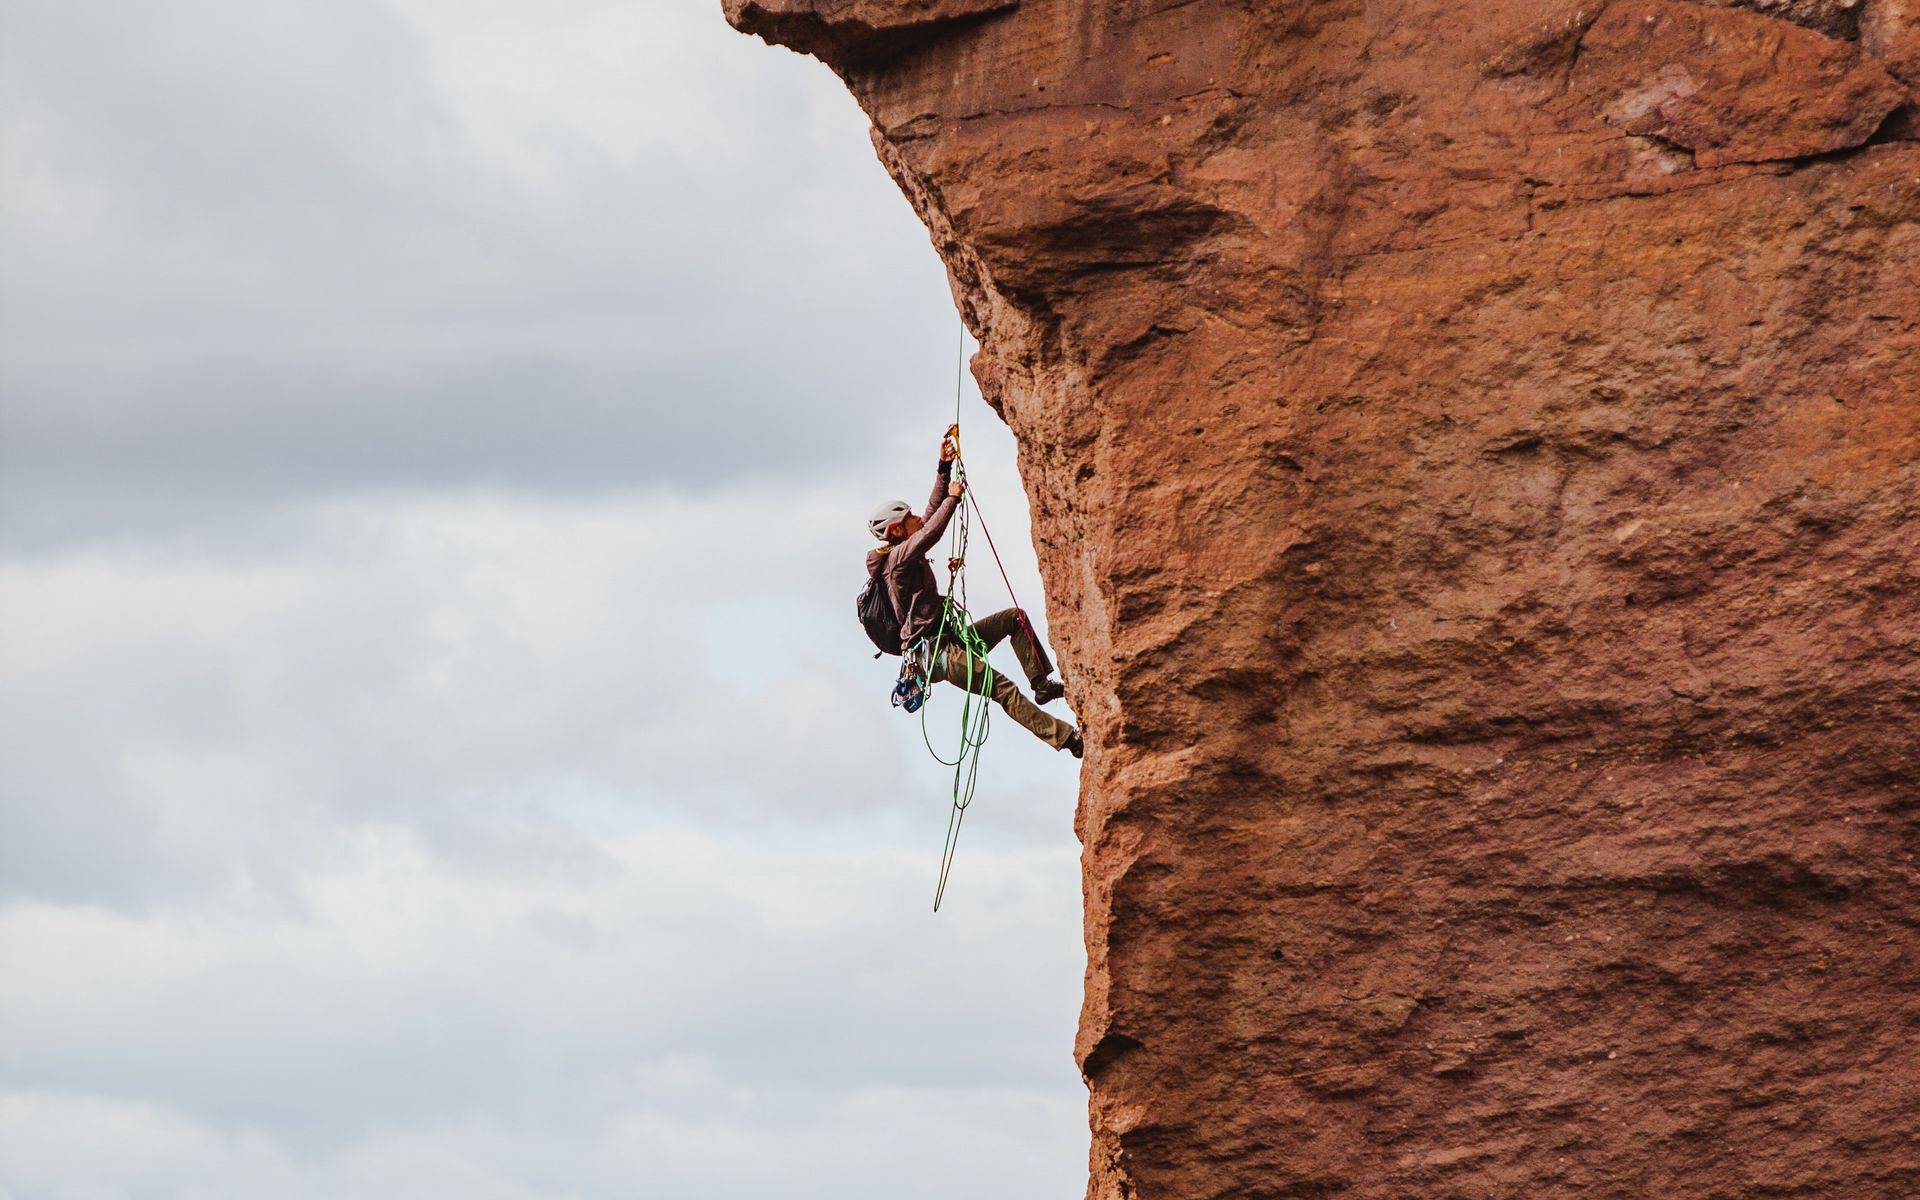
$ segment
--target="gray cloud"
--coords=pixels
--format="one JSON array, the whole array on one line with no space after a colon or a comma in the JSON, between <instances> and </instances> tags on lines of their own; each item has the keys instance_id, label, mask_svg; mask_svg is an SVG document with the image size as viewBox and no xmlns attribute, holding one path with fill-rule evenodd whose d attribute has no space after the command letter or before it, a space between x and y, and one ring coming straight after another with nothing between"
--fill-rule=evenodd
<instances>
[{"instance_id":1,"label":"gray cloud","mask_svg":"<svg viewBox=\"0 0 1920 1200\"><path fill-rule=\"evenodd\" d=\"M975 906L965 929L936 927L889 901L918 872L890 852L797 853L682 834L611 843L619 871L493 877L445 869L400 835L371 844L361 869L314 882L300 921L232 904L135 921L86 910L13 907L0 912L0 948L12 961L46 941L63 948L0 998L12 1045L0 1115L0 1183L51 1196L114 1163L132 1182L98 1194L135 1194L165 1177L108 1144L60 1162L21 1135L66 1107L161 1118L167 1143L248 1137L309 1182L395 1141L437 1147L533 1194L740 1194L766 1171L789 1171L797 1195L897 1196L917 1161L945 1167L913 1194L960 1197L999 1179L1023 1196L1080 1168L1051 1145L1078 1140L1072 1068L1053 1032L1070 1020L1073 978L1050 945L1075 934L1070 855L974 857ZM1048 1139L1026 1144L1017 1163L970 1163L967 1145L1030 1138L1022 1110L1050 1112ZM173 1183L183 1193L247 1194L228 1178L191 1172ZM455 1181L439 1178L410 1195L464 1195ZM886 1094L915 1120L884 1117L869 1100ZM515 1144L542 1147L538 1169L517 1158ZM410 1194L386 1177L379 1194ZM902 1156L882 1133L916 1147Z\"/></svg>"},{"instance_id":2,"label":"gray cloud","mask_svg":"<svg viewBox=\"0 0 1920 1200\"><path fill-rule=\"evenodd\" d=\"M0 679L11 786L0 798L11 835L0 848L0 889L137 906L146 896L281 874L287 868L289 820L303 831L298 844L323 848L331 822L407 821L449 846L484 846L488 821L537 806L562 825L602 812L655 813L739 828L773 822L869 821L911 803L938 814L947 780L920 760L916 726L885 706L891 663L877 662L848 612L865 540L856 523L872 502L859 488L768 484L701 497L535 503L485 494L347 501L312 510L290 537L246 551L183 553L167 544L136 554L91 549L0 566L9 672ZM1056 793L1071 771L1011 726L994 745L1005 788ZM1058 838L1066 814L1019 801L997 827L1004 836ZM1022 510L1010 478L982 475L983 502L1019 529ZM1030 564L1021 564L1021 591L1038 596Z\"/></svg>"},{"instance_id":3,"label":"gray cloud","mask_svg":"<svg viewBox=\"0 0 1920 1200\"><path fill-rule=\"evenodd\" d=\"M385 485L490 484L549 493L662 484L705 489L773 470L827 475L868 454L901 390L939 393L954 329L927 241L866 149L860 115L826 74L732 34L704 4L567 3L541 9L268 0L236 10L215 0L174 0L143 6L10 0L0 73L8 199L0 239L10 269L0 283L0 470L12 536L44 542L150 525L177 511L188 525L217 510Z\"/></svg>"}]
</instances>

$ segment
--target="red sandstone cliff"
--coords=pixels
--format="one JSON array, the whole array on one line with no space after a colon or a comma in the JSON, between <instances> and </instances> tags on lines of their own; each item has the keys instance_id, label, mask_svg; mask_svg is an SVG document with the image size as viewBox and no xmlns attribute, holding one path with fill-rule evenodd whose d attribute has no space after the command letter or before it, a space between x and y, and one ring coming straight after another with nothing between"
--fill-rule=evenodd
<instances>
[{"instance_id":1,"label":"red sandstone cliff","mask_svg":"<svg viewBox=\"0 0 1920 1200\"><path fill-rule=\"evenodd\" d=\"M1093 1198L1215 1198L1920 1196L1920 173L1920 0L1494 0L726 0L734 24L825 59L873 116L875 148L931 230L981 351L974 371L1020 440L1054 626L1091 745L1081 798L1089 969L1078 1051L1091 1089Z\"/></svg>"}]
</instances>

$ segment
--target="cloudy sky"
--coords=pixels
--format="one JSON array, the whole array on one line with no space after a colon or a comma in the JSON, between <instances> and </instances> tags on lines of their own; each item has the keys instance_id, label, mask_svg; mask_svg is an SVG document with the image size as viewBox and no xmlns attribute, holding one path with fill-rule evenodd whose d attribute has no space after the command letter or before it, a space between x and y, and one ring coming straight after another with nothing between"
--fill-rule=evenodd
<instances>
[{"instance_id":1,"label":"cloudy sky","mask_svg":"<svg viewBox=\"0 0 1920 1200\"><path fill-rule=\"evenodd\" d=\"M851 619L867 511L882 498L922 499L952 394L958 323L927 237L872 157L858 109L822 67L731 33L709 0L0 0L0 979L0 1198L138 1197L1058 1198L1082 1189L1085 1098L1069 1056L1081 971L1072 763L1001 723L943 913L929 913L948 781L885 698L890 678ZM969 390L970 465L1025 600L1039 604L1010 442Z\"/></svg>"}]
</instances>

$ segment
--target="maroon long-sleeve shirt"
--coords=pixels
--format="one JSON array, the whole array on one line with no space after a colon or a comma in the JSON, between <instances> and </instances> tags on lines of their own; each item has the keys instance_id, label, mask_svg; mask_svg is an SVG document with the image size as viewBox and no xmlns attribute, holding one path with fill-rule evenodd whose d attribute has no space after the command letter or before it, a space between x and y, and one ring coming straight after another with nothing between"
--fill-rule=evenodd
<instances>
[{"instance_id":1,"label":"maroon long-sleeve shirt","mask_svg":"<svg viewBox=\"0 0 1920 1200\"><path fill-rule=\"evenodd\" d=\"M934 570L926 556L942 537L960 501L947 494L951 478L951 463L943 459L938 466L936 482L927 504L922 528L902 541L868 552L867 567L870 575L883 570L885 586L901 623L903 654L917 640L936 632L942 619L942 599Z\"/></svg>"}]
</instances>

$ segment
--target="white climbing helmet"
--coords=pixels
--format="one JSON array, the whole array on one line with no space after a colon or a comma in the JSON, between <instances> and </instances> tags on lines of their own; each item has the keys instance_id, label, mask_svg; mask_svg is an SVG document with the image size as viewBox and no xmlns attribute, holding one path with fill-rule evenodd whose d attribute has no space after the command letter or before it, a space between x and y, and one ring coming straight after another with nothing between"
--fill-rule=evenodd
<instances>
[{"instance_id":1,"label":"white climbing helmet","mask_svg":"<svg viewBox=\"0 0 1920 1200\"><path fill-rule=\"evenodd\" d=\"M888 536L888 531L892 526L913 513L910 507L905 501L895 500L886 503L877 508L870 517L867 524L869 531L876 539L884 541Z\"/></svg>"}]
</instances>

